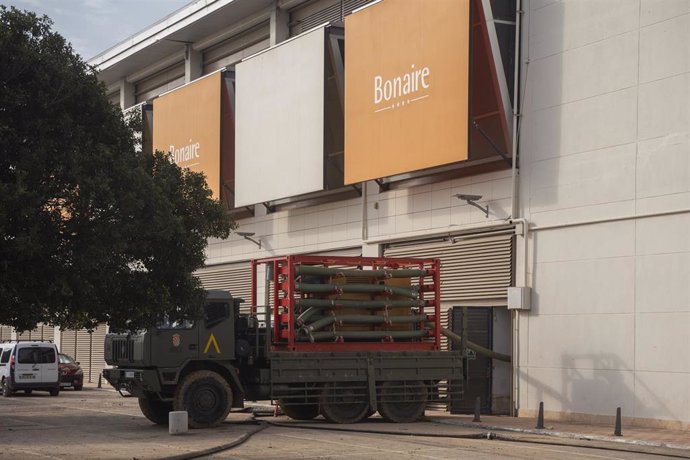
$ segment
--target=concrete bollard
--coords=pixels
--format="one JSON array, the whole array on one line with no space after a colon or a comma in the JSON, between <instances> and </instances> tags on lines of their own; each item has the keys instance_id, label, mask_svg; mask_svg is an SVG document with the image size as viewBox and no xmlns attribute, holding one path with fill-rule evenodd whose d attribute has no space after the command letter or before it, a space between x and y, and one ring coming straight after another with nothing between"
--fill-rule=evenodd
<instances>
[{"instance_id":1,"label":"concrete bollard","mask_svg":"<svg viewBox=\"0 0 690 460\"><path fill-rule=\"evenodd\" d=\"M185 411L170 411L169 414L169 434L179 434L188 432L188 413Z\"/></svg>"}]
</instances>

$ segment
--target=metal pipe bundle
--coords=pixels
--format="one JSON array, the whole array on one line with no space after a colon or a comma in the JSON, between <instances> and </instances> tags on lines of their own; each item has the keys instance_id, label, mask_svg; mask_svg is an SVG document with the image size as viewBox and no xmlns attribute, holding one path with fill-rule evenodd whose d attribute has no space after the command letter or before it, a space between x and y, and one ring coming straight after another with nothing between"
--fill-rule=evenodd
<instances>
[{"instance_id":1,"label":"metal pipe bundle","mask_svg":"<svg viewBox=\"0 0 690 460\"><path fill-rule=\"evenodd\" d=\"M351 339L378 340L387 338L396 339L410 339L427 337L429 333L428 330L418 330L414 331L322 331L314 332L309 335L309 339L311 342L342 338L343 339Z\"/></svg>"},{"instance_id":2,"label":"metal pipe bundle","mask_svg":"<svg viewBox=\"0 0 690 460\"><path fill-rule=\"evenodd\" d=\"M427 276L429 271L422 269L391 269L373 270L351 269L346 269L326 267L310 265L298 265L296 268L296 275L303 275L321 276L356 277L392 278L405 278Z\"/></svg>"},{"instance_id":3,"label":"metal pipe bundle","mask_svg":"<svg viewBox=\"0 0 690 460\"><path fill-rule=\"evenodd\" d=\"M402 287L379 284L326 284L296 283L296 289L303 293L334 293L338 294L345 293L366 293L385 294L414 299L418 298L419 286L406 287Z\"/></svg>"},{"instance_id":4,"label":"metal pipe bundle","mask_svg":"<svg viewBox=\"0 0 690 460\"><path fill-rule=\"evenodd\" d=\"M312 332L334 323L371 324L417 323L425 320L427 315L382 316L362 315L343 315L339 316L334 315L327 316L303 327L302 330L308 333Z\"/></svg>"},{"instance_id":5,"label":"metal pipe bundle","mask_svg":"<svg viewBox=\"0 0 690 460\"><path fill-rule=\"evenodd\" d=\"M409 308L416 307L421 307L425 305L425 301L417 299L413 300L353 300L329 299L296 299L294 304L298 307L307 308L313 307L318 308L356 308L379 309L401 307Z\"/></svg>"}]
</instances>

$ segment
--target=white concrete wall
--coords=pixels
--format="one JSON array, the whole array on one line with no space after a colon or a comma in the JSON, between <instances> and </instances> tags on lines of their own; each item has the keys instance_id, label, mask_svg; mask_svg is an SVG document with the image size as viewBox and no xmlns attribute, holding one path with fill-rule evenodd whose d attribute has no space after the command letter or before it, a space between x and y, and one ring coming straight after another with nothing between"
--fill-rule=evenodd
<instances>
[{"instance_id":1,"label":"white concrete wall","mask_svg":"<svg viewBox=\"0 0 690 460\"><path fill-rule=\"evenodd\" d=\"M690 1L684 0L527 0L523 39L526 82L521 145L521 212L537 227L690 208ZM520 410L533 411L543 400L547 411L610 415L621 405L624 416L690 423L690 213L537 231L531 235L527 279L533 287L533 310L520 316Z\"/></svg>"},{"instance_id":2,"label":"white concrete wall","mask_svg":"<svg viewBox=\"0 0 690 460\"><path fill-rule=\"evenodd\" d=\"M368 238L376 242L394 238L422 236L440 232L453 232L504 220L509 216L511 187L510 170L496 172L442 182L434 184L379 193L376 184L368 183L367 221ZM207 264L215 264L288 254L318 252L362 246L362 198L355 198L321 205L267 214L261 205L256 206L256 217L239 220L240 231L255 232L254 238L262 240L262 248L235 235L224 241L211 240L207 249ZM479 210L454 197L458 193L483 195L480 204L490 206L489 219Z\"/></svg>"}]
</instances>

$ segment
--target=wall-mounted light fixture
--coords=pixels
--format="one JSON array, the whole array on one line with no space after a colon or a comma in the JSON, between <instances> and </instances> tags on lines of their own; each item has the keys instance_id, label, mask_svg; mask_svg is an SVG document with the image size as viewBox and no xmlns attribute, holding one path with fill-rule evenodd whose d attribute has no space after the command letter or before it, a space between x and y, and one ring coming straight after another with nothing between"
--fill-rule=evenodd
<instances>
[{"instance_id":1,"label":"wall-mounted light fixture","mask_svg":"<svg viewBox=\"0 0 690 460\"><path fill-rule=\"evenodd\" d=\"M487 218L489 214L489 208L487 204L485 208L476 202L481 199L482 195L457 194L456 194L455 196L459 199L466 201L468 204L477 208L484 212Z\"/></svg>"},{"instance_id":2,"label":"wall-mounted light fixture","mask_svg":"<svg viewBox=\"0 0 690 460\"><path fill-rule=\"evenodd\" d=\"M234 232L238 235L243 237L243 238L252 242L258 246L261 250L262 245L260 240L256 240L251 237L255 235L255 232Z\"/></svg>"}]
</instances>

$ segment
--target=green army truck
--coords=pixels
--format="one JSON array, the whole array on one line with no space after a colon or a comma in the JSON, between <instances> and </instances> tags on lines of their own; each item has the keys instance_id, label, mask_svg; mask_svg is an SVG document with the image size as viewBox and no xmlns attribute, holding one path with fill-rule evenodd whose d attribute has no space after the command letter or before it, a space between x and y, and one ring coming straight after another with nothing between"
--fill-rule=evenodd
<instances>
[{"instance_id":1,"label":"green army truck","mask_svg":"<svg viewBox=\"0 0 690 460\"><path fill-rule=\"evenodd\" d=\"M241 314L242 301L223 291L208 291L202 319L173 324L162 323L142 333L108 334L105 340L106 363L113 367L103 371L104 378L123 395L138 397L142 413L154 423L168 424L168 411L187 411L191 428L216 426L225 419L232 408L242 408L245 401L272 400L277 402L285 414L294 419L307 420L321 415L332 423L355 423L377 412L390 422L411 422L422 416L428 403L458 396L462 393L464 354L459 351L442 350L440 338L439 260L344 257L288 256L252 261L252 298L250 311ZM258 269L264 272L265 306L257 306Z\"/></svg>"}]
</instances>

